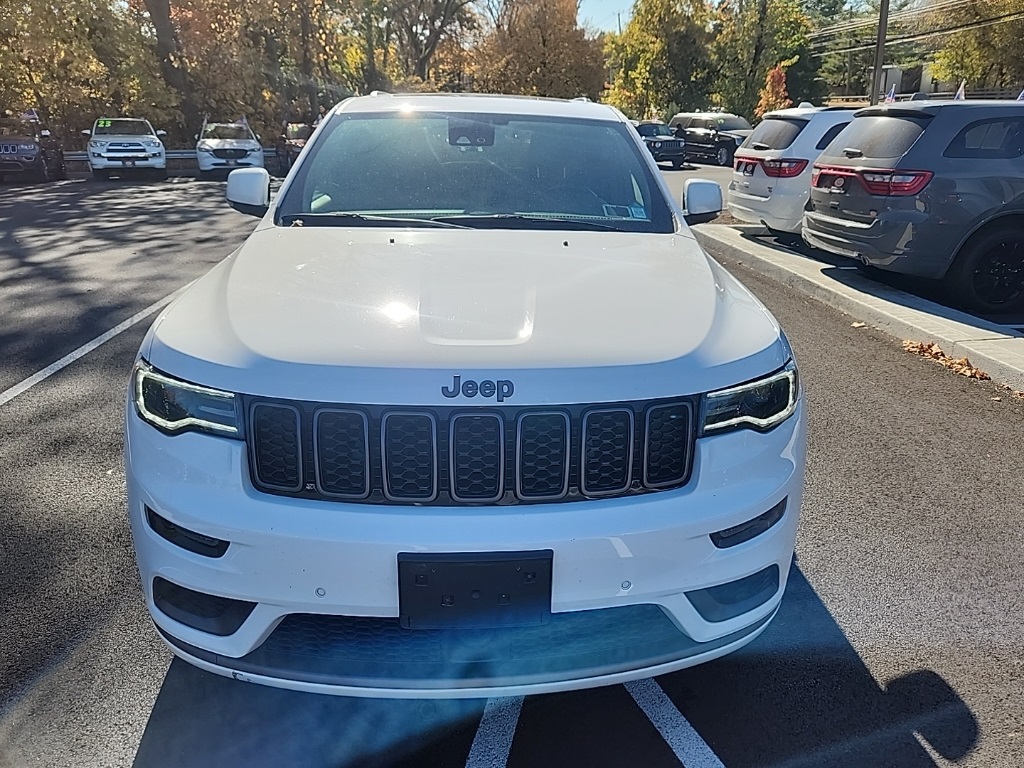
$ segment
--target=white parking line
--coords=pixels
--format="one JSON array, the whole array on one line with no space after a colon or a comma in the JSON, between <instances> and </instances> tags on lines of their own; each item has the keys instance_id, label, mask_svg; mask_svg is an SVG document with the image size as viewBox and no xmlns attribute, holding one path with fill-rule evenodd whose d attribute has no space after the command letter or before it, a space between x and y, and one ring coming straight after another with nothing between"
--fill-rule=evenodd
<instances>
[{"instance_id":1,"label":"white parking line","mask_svg":"<svg viewBox=\"0 0 1024 768\"><path fill-rule=\"evenodd\" d=\"M0 393L0 407L37 384L56 373L113 338L145 319L172 301L192 285L190 283L144 309L41 370L10 388Z\"/></svg>"},{"instance_id":2,"label":"white parking line","mask_svg":"<svg viewBox=\"0 0 1024 768\"><path fill-rule=\"evenodd\" d=\"M466 768L504 768L507 762L523 701L522 697L489 699L486 704L466 762Z\"/></svg>"},{"instance_id":3,"label":"white parking line","mask_svg":"<svg viewBox=\"0 0 1024 768\"><path fill-rule=\"evenodd\" d=\"M716 755L676 707L657 682L653 678L625 683L625 687L669 746L685 768L724 768L724 764Z\"/></svg>"}]
</instances>

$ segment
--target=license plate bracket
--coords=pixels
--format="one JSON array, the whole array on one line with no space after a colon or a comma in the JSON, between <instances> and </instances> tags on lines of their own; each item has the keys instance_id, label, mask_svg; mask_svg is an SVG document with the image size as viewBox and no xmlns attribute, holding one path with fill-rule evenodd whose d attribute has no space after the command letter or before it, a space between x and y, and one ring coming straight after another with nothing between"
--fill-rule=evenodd
<instances>
[{"instance_id":1,"label":"license plate bracket","mask_svg":"<svg viewBox=\"0 0 1024 768\"><path fill-rule=\"evenodd\" d=\"M550 616L553 550L464 553L398 553L399 604L400 624L405 629L491 628L539 625L547 622Z\"/></svg>"}]
</instances>

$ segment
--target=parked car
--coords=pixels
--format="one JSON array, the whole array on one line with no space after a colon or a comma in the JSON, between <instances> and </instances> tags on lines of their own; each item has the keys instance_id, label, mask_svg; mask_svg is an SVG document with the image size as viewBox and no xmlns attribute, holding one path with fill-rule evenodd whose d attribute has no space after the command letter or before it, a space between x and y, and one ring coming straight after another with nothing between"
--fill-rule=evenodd
<instances>
[{"instance_id":1,"label":"parked car","mask_svg":"<svg viewBox=\"0 0 1024 768\"><path fill-rule=\"evenodd\" d=\"M275 149L279 172L283 174L289 171L313 132L313 126L307 123L297 123L289 122L284 125L282 132L275 145Z\"/></svg>"},{"instance_id":2,"label":"parked car","mask_svg":"<svg viewBox=\"0 0 1024 768\"><path fill-rule=\"evenodd\" d=\"M809 245L856 259L860 264L944 282L952 298L975 310L992 313L1024 306L1024 101L917 101L871 107L857 112L854 119L823 152L814 165L810 198L801 235Z\"/></svg>"},{"instance_id":3,"label":"parked car","mask_svg":"<svg viewBox=\"0 0 1024 768\"><path fill-rule=\"evenodd\" d=\"M239 167L264 167L264 154L260 139L252 130L247 122L215 123L204 122L200 132L195 135L197 160L200 178L207 178L218 172L227 172Z\"/></svg>"},{"instance_id":4,"label":"parked car","mask_svg":"<svg viewBox=\"0 0 1024 768\"><path fill-rule=\"evenodd\" d=\"M685 142L675 136L671 128L666 124L660 121L634 121L634 126L657 163L670 162L675 169L681 168L686 162Z\"/></svg>"},{"instance_id":5,"label":"parked car","mask_svg":"<svg viewBox=\"0 0 1024 768\"><path fill-rule=\"evenodd\" d=\"M687 159L698 159L711 160L721 166L728 166L732 164L735 151L752 131L751 125L745 118L727 113L679 113L672 117L669 124L676 135L686 142Z\"/></svg>"},{"instance_id":6,"label":"parked car","mask_svg":"<svg viewBox=\"0 0 1024 768\"><path fill-rule=\"evenodd\" d=\"M853 110L828 107L800 107L767 113L735 155L733 177L728 189L728 207L731 214L739 220L762 224L774 232L799 235L809 194L813 162L821 152L853 118Z\"/></svg>"},{"instance_id":7,"label":"parked car","mask_svg":"<svg viewBox=\"0 0 1024 768\"><path fill-rule=\"evenodd\" d=\"M148 119L119 117L115 118L97 118L92 129L81 132L89 138L87 150L89 167L95 180L107 179L112 175L123 177L130 175L141 175L161 179L167 178L165 147L160 139L167 134L162 130L154 130Z\"/></svg>"},{"instance_id":8,"label":"parked car","mask_svg":"<svg viewBox=\"0 0 1024 768\"><path fill-rule=\"evenodd\" d=\"M67 179L62 143L38 123L16 117L2 117L0 121L0 182L9 177L24 178L33 181L43 182L55 179Z\"/></svg>"},{"instance_id":9,"label":"parked car","mask_svg":"<svg viewBox=\"0 0 1024 768\"><path fill-rule=\"evenodd\" d=\"M266 169L235 169L226 182L230 205L263 218L246 242L163 311L143 342L127 394L125 458L130 519L147 606L163 640L183 660L234 679L309 691L363 696L488 698L612 684L692 666L736 650L760 635L779 609L792 559L804 481L806 421L791 347L765 307L700 248L684 222L706 220L721 207L721 188L713 181L687 180L680 209L619 111L593 102L441 94L349 98L328 113L275 200Z\"/></svg>"}]
</instances>

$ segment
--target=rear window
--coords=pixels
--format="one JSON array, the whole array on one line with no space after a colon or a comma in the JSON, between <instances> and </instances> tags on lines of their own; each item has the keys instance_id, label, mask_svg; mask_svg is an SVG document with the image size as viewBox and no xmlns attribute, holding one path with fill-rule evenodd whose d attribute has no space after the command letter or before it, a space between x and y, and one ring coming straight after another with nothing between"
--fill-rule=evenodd
<instances>
[{"instance_id":1,"label":"rear window","mask_svg":"<svg viewBox=\"0 0 1024 768\"><path fill-rule=\"evenodd\" d=\"M947 158L1009 159L1020 157L1024 150L1024 115L1006 118L994 119L974 122L963 129L953 140L944 153Z\"/></svg>"},{"instance_id":2,"label":"rear window","mask_svg":"<svg viewBox=\"0 0 1024 768\"><path fill-rule=\"evenodd\" d=\"M755 149L775 149L779 150L788 148L808 124L806 120L793 118L766 117L753 131L746 146ZM754 148L754 144L760 145Z\"/></svg>"},{"instance_id":3,"label":"rear window","mask_svg":"<svg viewBox=\"0 0 1024 768\"><path fill-rule=\"evenodd\" d=\"M832 157L845 158L843 150L847 148L861 150L863 158L899 158L909 150L927 127L930 117L883 115L868 115L856 118L822 151L822 157Z\"/></svg>"}]
</instances>

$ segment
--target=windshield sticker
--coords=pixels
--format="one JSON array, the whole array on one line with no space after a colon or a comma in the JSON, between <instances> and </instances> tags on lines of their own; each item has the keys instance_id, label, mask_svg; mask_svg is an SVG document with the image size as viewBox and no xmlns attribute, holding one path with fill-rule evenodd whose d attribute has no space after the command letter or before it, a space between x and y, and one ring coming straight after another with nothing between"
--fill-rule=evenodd
<instances>
[{"instance_id":1,"label":"windshield sticker","mask_svg":"<svg viewBox=\"0 0 1024 768\"><path fill-rule=\"evenodd\" d=\"M102 119L97 121L97 127L102 128L107 128L112 126L112 120L108 119Z\"/></svg>"},{"instance_id":2,"label":"windshield sticker","mask_svg":"<svg viewBox=\"0 0 1024 768\"><path fill-rule=\"evenodd\" d=\"M646 211L642 206L634 205L629 208L631 217L636 219L640 219L647 220L648 218Z\"/></svg>"}]
</instances>

